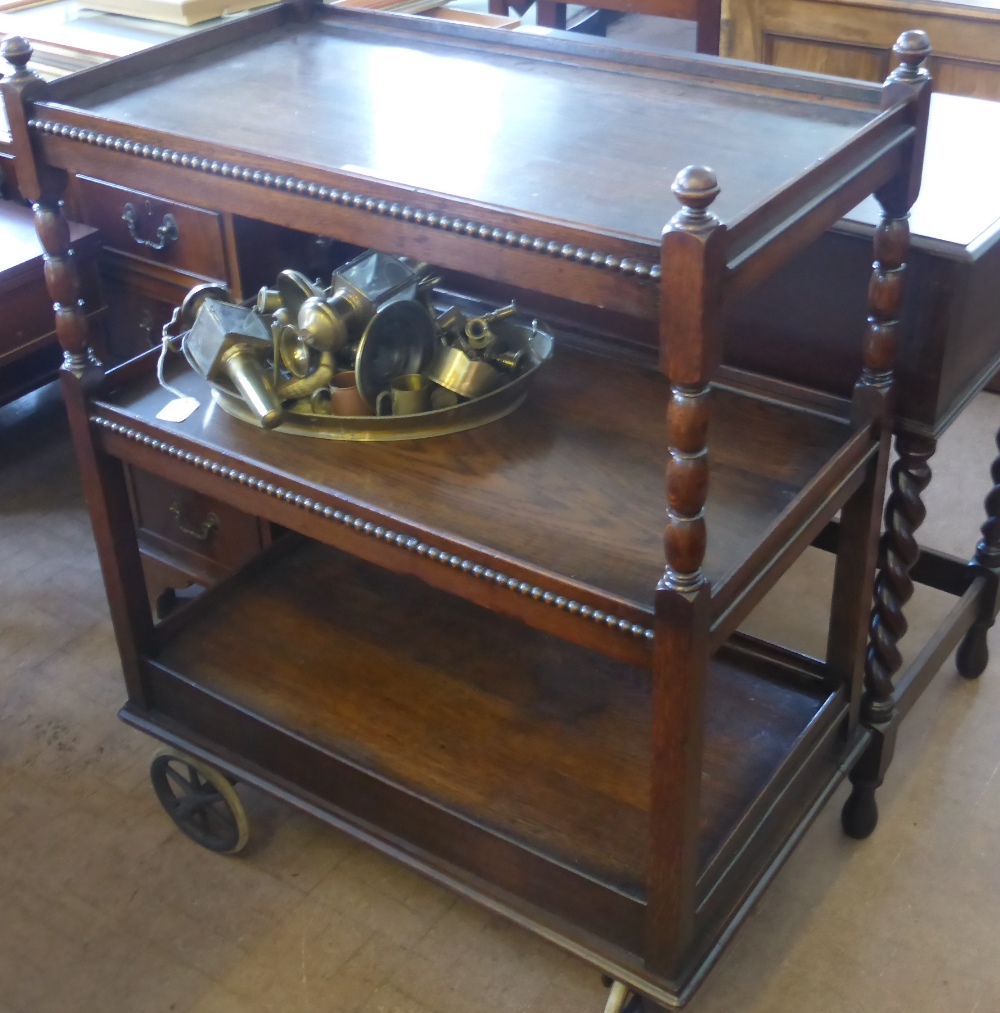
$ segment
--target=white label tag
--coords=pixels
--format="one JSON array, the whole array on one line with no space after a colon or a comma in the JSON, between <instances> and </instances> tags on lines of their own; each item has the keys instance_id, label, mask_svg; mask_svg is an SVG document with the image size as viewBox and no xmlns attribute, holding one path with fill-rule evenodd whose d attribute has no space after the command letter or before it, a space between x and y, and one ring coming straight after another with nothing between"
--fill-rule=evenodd
<instances>
[{"instance_id":1,"label":"white label tag","mask_svg":"<svg viewBox=\"0 0 1000 1013\"><path fill-rule=\"evenodd\" d=\"M160 420L179 423L184 421L192 415L200 406L200 402L192 397L181 397L168 402L166 406L157 413L156 418Z\"/></svg>"}]
</instances>

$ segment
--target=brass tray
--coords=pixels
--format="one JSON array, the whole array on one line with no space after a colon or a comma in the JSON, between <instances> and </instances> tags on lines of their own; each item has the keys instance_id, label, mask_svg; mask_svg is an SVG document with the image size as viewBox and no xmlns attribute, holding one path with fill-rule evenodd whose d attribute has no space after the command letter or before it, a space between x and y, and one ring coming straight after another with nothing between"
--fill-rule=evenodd
<instances>
[{"instance_id":1,"label":"brass tray","mask_svg":"<svg viewBox=\"0 0 1000 1013\"><path fill-rule=\"evenodd\" d=\"M340 416L314 413L305 406L286 411L286 420L271 431L324 439L364 442L377 442L421 439L461 432L493 422L511 413L523 403L535 372L551 357L553 341L551 333L536 322L531 326L514 321L504 321L494 328L505 340L504 344L521 345L527 349L533 361L527 369L510 382L484 395L453 406L410 415L394 416ZM218 383L212 383L212 399L229 414L259 428L259 423L235 390Z\"/></svg>"}]
</instances>

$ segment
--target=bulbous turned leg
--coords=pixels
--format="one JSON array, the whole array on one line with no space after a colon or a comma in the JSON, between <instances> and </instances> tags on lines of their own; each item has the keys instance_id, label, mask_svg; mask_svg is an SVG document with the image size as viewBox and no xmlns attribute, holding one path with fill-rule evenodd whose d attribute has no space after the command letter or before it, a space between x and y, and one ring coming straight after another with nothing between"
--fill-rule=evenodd
<instances>
[{"instance_id":1,"label":"bulbous turned leg","mask_svg":"<svg viewBox=\"0 0 1000 1013\"><path fill-rule=\"evenodd\" d=\"M981 528L981 537L971 564L989 573L989 583L979 615L960 646L956 657L959 674L968 679L977 678L985 670L989 657L987 641L987 633L994 623L999 601L997 588L1000 583L1000 455L991 464L991 478L993 485L985 500L986 519ZM1000 430L994 439L1000 451Z\"/></svg>"},{"instance_id":2,"label":"bulbous turned leg","mask_svg":"<svg viewBox=\"0 0 1000 1013\"><path fill-rule=\"evenodd\" d=\"M80 280L71 248L69 224L63 213L63 201L52 199L33 205L36 232L45 253L44 270L48 293L53 301L57 338L63 350L63 368L80 377L93 366L90 352L88 324L80 297Z\"/></svg>"},{"instance_id":3,"label":"bulbous turned leg","mask_svg":"<svg viewBox=\"0 0 1000 1013\"><path fill-rule=\"evenodd\" d=\"M983 672L988 664L989 656L987 634L991 624L977 622L972 626L960 645L956 655L957 668L960 675L969 680L978 678Z\"/></svg>"},{"instance_id":4,"label":"bulbous turned leg","mask_svg":"<svg viewBox=\"0 0 1000 1013\"><path fill-rule=\"evenodd\" d=\"M862 840L870 836L875 830L878 820L878 810L875 794L878 784L863 784L855 783L852 777L853 790L841 810L841 822L844 833L853 839Z\"/></svg>"},{"instance_id":5,"label":"bulbous turned leg","mask_svg":"<svg viewBox=\"0 0 1000 1013\"><path fill-rule=\"evenodd\" d=\"M879 816L875 793L882 784L894 752L897 725L893 723L872 729L872 739L850 774L852 791L841 812L842 829L850 837L860 840L869 837L876 828Z\"/></svg>"}]
</instances>

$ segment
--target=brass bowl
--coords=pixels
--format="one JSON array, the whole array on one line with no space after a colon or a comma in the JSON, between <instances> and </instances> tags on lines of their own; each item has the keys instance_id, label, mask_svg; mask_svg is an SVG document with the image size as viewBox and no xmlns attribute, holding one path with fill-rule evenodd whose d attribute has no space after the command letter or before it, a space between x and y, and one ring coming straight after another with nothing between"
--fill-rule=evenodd
<instances>
[{"instance_id":1,"label":"brass bowl","mask_svg":"<svg viewBox=\"0 0 1000 1013\"><path fill-rule=\"evenodd\" d=\"M315 406L305 402L286 412L284 420L276 432L341 441L371 442L400 441L429 438L460 432L488 424L511 413L522 404L527 394L532 375L537 367L533 367L512 382L472 401L464 401L455 405L407 415L367 416L340 416L327 414L325 406ZM212 391L213 400L229 414L258 427L259 423L243 400L236 392L221 384L214 384Z\"/></svg>"},{"instance_id":2,"label":"brass bowl","mask_svg":"<svg viewBox=\"0 0 1000 1013\"><path fill-rule=\"evenodd\" d=\"M427 411L401 416L377 416L373 415L341 416L327 414L325 405L313 405L305 400L286 410L284 420L276 432L333 440L370 442L412 440L446 435L486 425L511 413L524 401L535 373L552 356L553 338L543 324L533 320L531 325L511 320L502 320L494 327L504 349L524 351L517 374L509 382L473 400L435 406ZM227 413L254 425L260 425L245 403L227 381L213 383L212 397Z\"/></svg>"},{"instance_id":3,"label":"brass bowl","mask_svg":"<svg viewBox=\"0 0 1000 1013\"><path fill-rule=\"evenodd\" d=\"M464 398L472 399L487 393L501 384L504 376L488 362L471 358L459 347L442 347L438 351L427 370L428 377L440 386Z\"/></svg>"}]
</instances>

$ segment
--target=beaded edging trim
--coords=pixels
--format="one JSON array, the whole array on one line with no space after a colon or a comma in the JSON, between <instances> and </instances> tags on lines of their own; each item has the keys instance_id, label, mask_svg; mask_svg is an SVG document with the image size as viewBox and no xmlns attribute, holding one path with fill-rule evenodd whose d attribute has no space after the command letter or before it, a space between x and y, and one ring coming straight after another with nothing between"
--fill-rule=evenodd
<instances>
[{"instance_id":1,"label":"beaded edging trim","mask_svg":"<svg viewBox=\"0 0 1000 1013\"><path fill-rule=\"evenodd\" d=\"M355 208L363 211L420 225L611 271L640 279L660 280L661 264L625 258L477 222L328 186L295 177L202 157L192 154L47 120L29 119L28 127L41 133L56 136L190 169L239 180L243 182Z\"/></svg>"},{"instance_id":2,"label":"beaded edging trim","mask_svg":"<svg viewBox=\"0 0 1000 1013\"><path fill-rule=\"evenodd\" d=\"M200 455L184 450L136 430L98 416L91 416L90 422L128 439L183 461L191 465L291 504L385 543L390 544L463 572L477 579L489 582L598 624L647 641L653 641L655 632L651 629L567 598L554 592L468 560L428 544L413 536L396 532L384 526L263 480Z\"/></svg>"}]
</instances>

